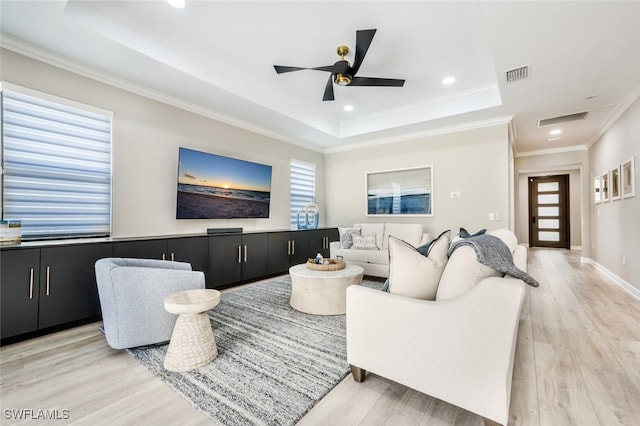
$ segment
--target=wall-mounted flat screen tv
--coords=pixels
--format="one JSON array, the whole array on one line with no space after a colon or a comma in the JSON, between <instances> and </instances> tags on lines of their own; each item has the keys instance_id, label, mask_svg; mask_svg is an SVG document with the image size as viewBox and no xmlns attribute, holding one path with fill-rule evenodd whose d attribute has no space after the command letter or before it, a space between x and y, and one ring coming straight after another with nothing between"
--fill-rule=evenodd
<instances>
[{"instance_id":1,"label":"wall-mounted flat screen tv","mask_svg":"<svg viewBox=\"0 0 640 426\"><path fill-rule=\"evenodd\" d=\"M176 219L221 219L244 218L269 218L272 166L242 160L198 151L180 147L179 152Z\"/></svg>"}]
</instances>

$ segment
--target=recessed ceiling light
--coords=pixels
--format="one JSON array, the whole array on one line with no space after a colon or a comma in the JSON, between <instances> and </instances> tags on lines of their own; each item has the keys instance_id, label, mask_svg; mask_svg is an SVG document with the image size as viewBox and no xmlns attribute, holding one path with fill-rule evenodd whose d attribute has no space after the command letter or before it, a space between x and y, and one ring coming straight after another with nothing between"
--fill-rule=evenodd
<instances>
[{"instance_id":1,"label":"recessed ceiling light","mask_svg":"<svg viewBox=\"0 0 640 426\"><path fill-rule=\"evenodd\" d=\"M346 111L351 111L353 110L353 106L351 105L346 105L342 108Z\"/></svg>"},{"instance_id":2,"label":"recessed ceiling light","mask_svg":"<svg viewBox=\"0 0 640 426\"><path fill-rule=\"evenodd\" d=\"M186 4L185 1L186 0L167 0L168 3L172 6L176 8L184 8Z\"/></svg>"},{"instance_id":3,"label":"recessed ceiling light","mask_svg":"<svg viewBox=\"0 0 640 426\"><path fill-rule=\"evenodd\" d=\"M455 77L451 76L448 76L442 80L442 83L445 85L450 85L454 83L455 81Z\"/></svg>"},{"instance_id":4,"label":"recessed ceiling light","mask_svg":"<svg viewBox=\"0 0 640 426\"><path fill-rule=\"evenodd\" d=\"M561 129L554 129L549 132L550 135L555 136L559 135L563 132L562 131Z\"/></svg>"}]
</instances>

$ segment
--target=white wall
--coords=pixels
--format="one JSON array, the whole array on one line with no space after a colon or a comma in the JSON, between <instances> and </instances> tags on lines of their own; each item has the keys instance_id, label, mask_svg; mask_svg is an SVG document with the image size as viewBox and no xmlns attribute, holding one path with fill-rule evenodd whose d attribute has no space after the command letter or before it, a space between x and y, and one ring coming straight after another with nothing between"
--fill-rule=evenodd
<instances>
[{"instance_id":1,"label":"white wall","mask_svg":"<svg viewBox=\"0 0 640 426\"><path fill-rule=\"evenodd\" d=\"M242 227L246 230L289 229L289 164L291 158L317 164L317 201L322 206L324 198L323 154L305 149L158 102L2 49L0 79L25 87L113 111L113 237L119 237L200 233L211 227ZM178 150L180 146L266 164L273 165L271 210L269 219L199 220L175 220L177 165ZM325 224L325 214L321 211L321 225Z\"/></svg>"},{"instance_id":2,"label":"white wall","mask_svg":"<svg viewBox=\"0 0 640 426\"><path fill-rule=\"evenodd\" d=\"M516 233L519 241L529 243L528 212L528 178L532 176L557 175L569 174L569 182L570 244L573 249L583 249L582 257L588 257L589 251L588 247L589 201L588 154L587 149L561 153L516 157L515 162L517 184L516 193Z\"/></svg>"},{"instance_id":3,"label":"white wall","mask_svg":"<svg viewBox=\"0 0 640 426\"><path fill-rule=\"evenodd\" d=\"M590 197L592 246L591 259L613 274L640 290L640 141L640 100L636 100L626 111L589 150L590 169L589 178L591 182L596 175L617 166L631 157L635 157L635 197L595 204ZM621 262L624 256L626 263Z\"/></svg>"},{"instance_id":4,"label":"white wall","mask_svg":"<svg viewBox=\"0 0 640 426\"><path fill-rule=\"evenodd\" d=\"M406 141L326 154L325 160L327 216L328 221L335 226L348 226L356 222L401 222L422 223L426 230L434 236L449 228L456 234L461 226L473 233L481 228L489 229L508 228L510 223L509 192L509 158L508 125L504 124ZM412 217L366 216L366 202L365 177L367 172L408 168L430 165L434 168L433 192L434 212L433 217ZM489 212L500 213L501 221L489 221ZM461 199L451 199L451 191L460 191Z\"/></svg>"}]
</instances>

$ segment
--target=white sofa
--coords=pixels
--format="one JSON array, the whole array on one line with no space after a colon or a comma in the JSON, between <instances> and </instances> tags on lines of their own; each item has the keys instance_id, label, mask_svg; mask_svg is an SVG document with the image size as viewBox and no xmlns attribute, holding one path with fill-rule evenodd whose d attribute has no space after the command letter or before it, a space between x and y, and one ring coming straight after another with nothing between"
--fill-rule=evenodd
<instances>
[{"instance_id":1,"label":"white sofa","mask_svg":"<svg viewBox=\"0 0 640 426\"><path fill-rule=\"evenodd\" d=\"M331 258L336 258L336 256L342 256L347 263L363 267L365 275L380 277L387 277L389 273L389 262L388 239L390 235L405 241L416 247L426 243L430 240L429 234L425 233L421 224L387 223L356 223L352 228L361 228L360 235L365 236L375 233L377 249L341 248L341 241L336 241L330 242L330 254Z\"/></svg>"},{"instance_id":2,"label":"white sofa","mask_svg":"<svg viewBox=\"0 0 640 426\"><path fill-rule=\"evenodd\" d=\"M508 421L513 367L520 313L525 293L524 281L489 271L486 266L477 264L473 247L463 246L454 251L444 268L435 300L422 300L360 286L348 287L346 312L347 356L355 381L363 381L367 371L374 373L482 416L487 424L494 422L505 425ZM527 264L527 248L516 244L509 243L515 265L525 272ZM477 282L469 286L460 282L471 277ZM444 281L449 281L449 290L444 289Z\"/></svg>"}]
</instances>

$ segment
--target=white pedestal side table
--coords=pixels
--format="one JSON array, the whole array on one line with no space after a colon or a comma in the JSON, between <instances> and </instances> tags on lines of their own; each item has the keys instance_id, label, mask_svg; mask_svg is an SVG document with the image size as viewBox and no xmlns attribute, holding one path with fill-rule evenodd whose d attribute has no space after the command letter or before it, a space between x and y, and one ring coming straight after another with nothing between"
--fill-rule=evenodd
<instances>
[{"instance_id":1,"label":"white pedestal side table","mask_svg":"<svg viewBox=\"0 0 640 426\"><path fill-rule=\"evenodd\" d=\"M215 307L220 302L220 291L208 289L194 289L175 293L165 297L164 306L168 312L179 315L175 325L164 362L165 369L176 372L186 371L201 367L212 361L218 354L217 348L207 311Z\"/></svg>"},{"instance_id":2,"label":"white pedestal side table","mask_svg":"<svg viewBox=\"0 0 640 426\"><path fill-rule=\"evenodd\" d=\"M345 269L322 271L309 269L306 264L294 265L289 269L292 285L290 303L291 307L302 312L318 315L341 315L346 313L346 290L349 285L361 285L363 276L363 268L356 265L346 265Z\"/></svg>"}]
</instances>

